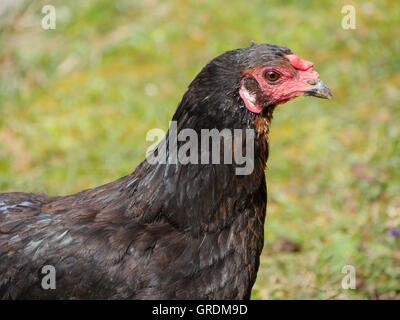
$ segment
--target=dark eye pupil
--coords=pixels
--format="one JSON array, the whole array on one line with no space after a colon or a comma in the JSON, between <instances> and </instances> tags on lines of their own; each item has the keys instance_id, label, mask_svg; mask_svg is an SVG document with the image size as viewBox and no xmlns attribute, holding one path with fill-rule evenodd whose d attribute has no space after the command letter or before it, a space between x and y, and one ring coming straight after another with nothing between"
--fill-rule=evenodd
<instances>
[{"instance_id":1,"label":"dark eye pupil","mask_svg":"<svg viewBox=\"0 0 400 320\"><path fill-rule=\"evenodd\" d=\"M271 71L270 71L266 73L266 76L267 80L271 81L275 81L279 79L279 74L275 72Z\"/></svg>"}]
</instances>

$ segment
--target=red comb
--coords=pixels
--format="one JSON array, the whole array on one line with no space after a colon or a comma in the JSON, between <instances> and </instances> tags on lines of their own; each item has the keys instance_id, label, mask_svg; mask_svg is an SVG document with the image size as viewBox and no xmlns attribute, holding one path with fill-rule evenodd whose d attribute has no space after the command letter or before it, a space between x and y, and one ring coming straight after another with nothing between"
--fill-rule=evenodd
<instances>
[{"instance_id":1,"label":"red comb","mask_svg":"<svg viewBox=\"0 0 400 320\"><path fill-rule=\"evenodd\" d=\"M313 67L313 63L309 61L303 60L296 55L294 54L287 54L285 56L295 68L300 70L305 71Z\"/></svg>"}]
</instances>

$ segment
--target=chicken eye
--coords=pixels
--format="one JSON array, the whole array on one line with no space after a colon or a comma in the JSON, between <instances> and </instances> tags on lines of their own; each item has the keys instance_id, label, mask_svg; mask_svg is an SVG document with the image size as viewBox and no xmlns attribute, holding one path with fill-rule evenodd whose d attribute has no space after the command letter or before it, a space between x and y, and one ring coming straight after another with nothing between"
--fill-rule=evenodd
<instances>
[{"instance_id":1,"label":"chicken eye","mask_svg":"<svg viewBox=\"0 0 400 320\"><path fill-rule=\"evenodd\" d=\"M265 78L270 82L275 82L280 78L280 74L274 71L267 71L265 74Z\"/></svg>"}]
</instances>

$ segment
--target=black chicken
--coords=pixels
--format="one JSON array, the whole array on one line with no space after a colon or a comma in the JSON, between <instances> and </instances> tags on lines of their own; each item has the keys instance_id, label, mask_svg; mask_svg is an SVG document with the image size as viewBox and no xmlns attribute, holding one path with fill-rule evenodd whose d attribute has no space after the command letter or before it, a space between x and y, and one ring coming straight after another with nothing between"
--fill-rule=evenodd
<instances>
[{"instance_id":1,"label":"black chicken","mask_svg":"<svg viewBox=\"0 0 400 320\"><path fill-rule=\"evenodd\" d=\"M176 163L170 160L174 155L168 138L171 130L149 157L166 156L166 163L143 161L132 174L102 186L65 197L51 197L43 194L17 193L0 194L0 297L4 299L248 299L257 274L260 254L262 250L267 193L264 171L268 155L267 135L274 107L300 95L310 95L331 99L331 92L313 69L312 63L300 59L288 49L279 45L254 43L249 47L226 52L207 64L187 89L173 117L177 124L177 132L189 128L200 134L201 129L242 129L242 143L248 135L246 129L255 131L255 139L244 141L243 152L253 143L254 147L253 167L250 174L237 174L236 169L241 166L237 162L216 164ZM43 287L43 266L53 266L56 273L55 289ZM220 138L221 151L227 144L233 154L234 145Z\"/></svg>"}]
</instances>

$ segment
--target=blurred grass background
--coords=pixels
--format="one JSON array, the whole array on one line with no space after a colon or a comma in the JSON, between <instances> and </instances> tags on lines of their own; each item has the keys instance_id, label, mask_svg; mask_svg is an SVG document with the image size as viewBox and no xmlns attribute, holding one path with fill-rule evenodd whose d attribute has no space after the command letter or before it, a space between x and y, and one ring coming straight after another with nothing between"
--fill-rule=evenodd
<instances>
[{"instance_id":1,"label":"blurred grass background","mask_svg":"<svg viewBox=\"0 0 400 320\"><path fill-rule=\"evenodd\" d=\"M333 89L334 101L327 101L311 98L299 98L276 109L270 136L271 150L267 173L269 193L265 246L252 299L400 299L400 143L400 1L183 1L132 0L62 1L17 1L3 0L0 4L0 191L46 192L51 195L64 195L102 184L128 174L143 160L149 143L145 141L146 131L155 127L165 129L187 86L205 63L226 50L248 46L250 41L278 43L289 47L302 58L313 61L322 79ZM57 15L57 30L41 29L42 7L47 4L55 5ZM342 290L342 267L350 263L356 268L357 290ZM355 5L357 29L342 30L342 5Z\"/></svg>"}]
</instances>

